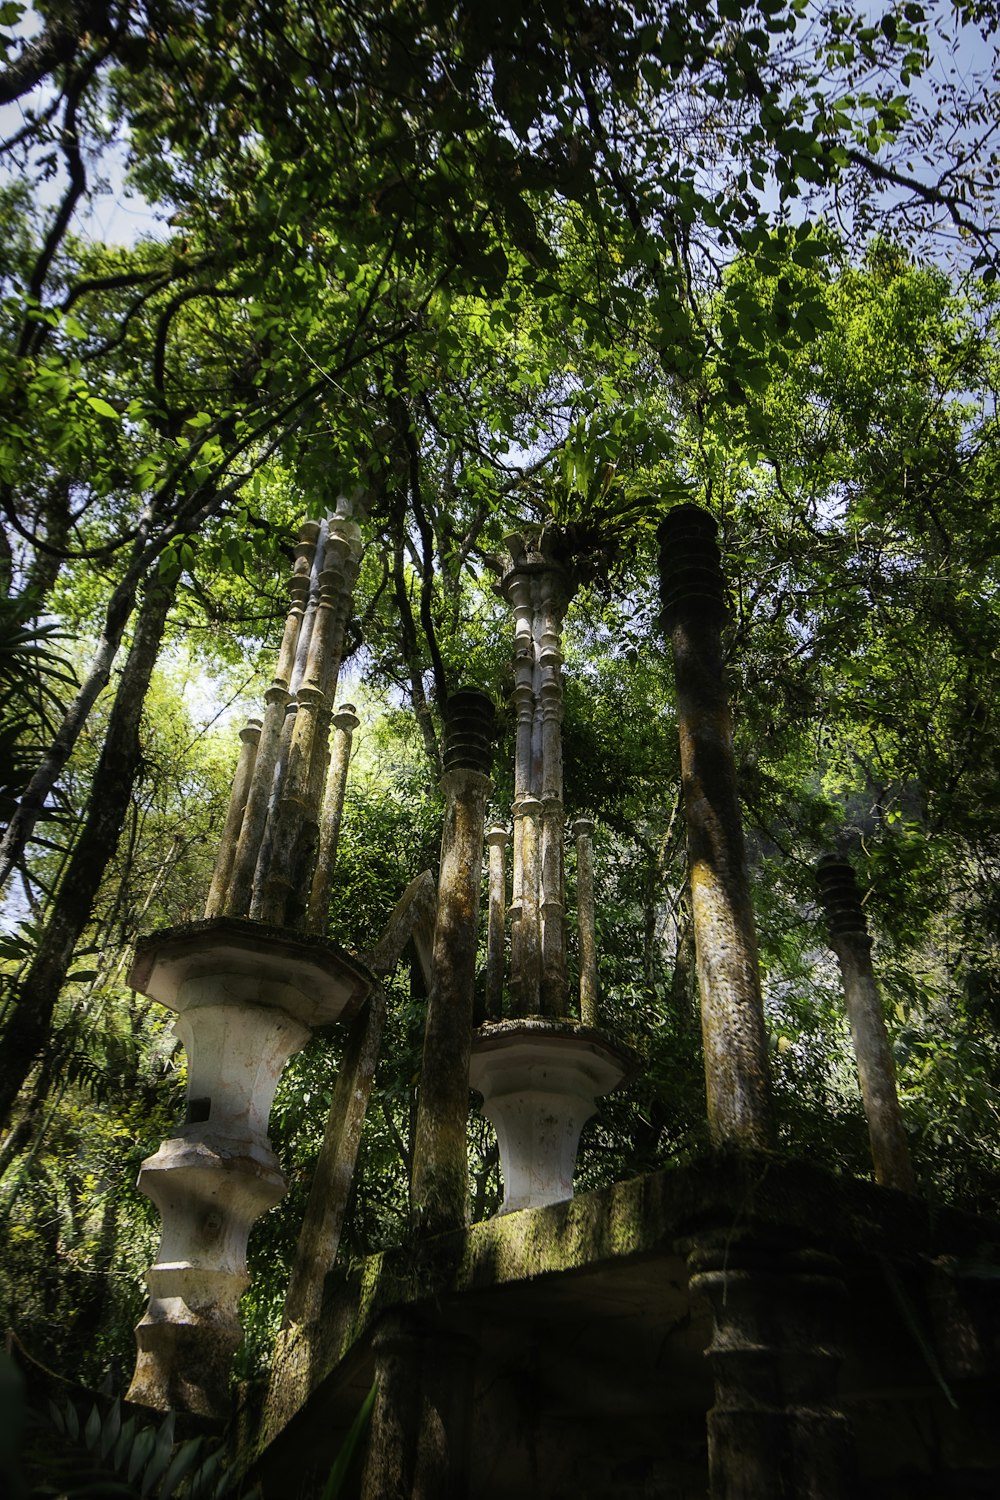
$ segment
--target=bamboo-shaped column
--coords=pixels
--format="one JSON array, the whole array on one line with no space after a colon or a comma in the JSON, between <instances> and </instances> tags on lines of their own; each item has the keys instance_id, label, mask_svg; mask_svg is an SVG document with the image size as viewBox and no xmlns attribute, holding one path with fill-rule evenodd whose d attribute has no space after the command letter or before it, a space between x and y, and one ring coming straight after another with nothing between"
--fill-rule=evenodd
<instances>
[{"instance_id":1,"label":"bamboo-shaped column","mask_svg":"<svg viewBox=\"0 0 1000 1500\"><path fill-rule=\"evenodd\" d=\"M565 1015L567 994L565 941L561 722L562 718L562 668L561 631L569 590L563 569L539 556L528 554L520 537L509 538L514 563L501 588L514 613L514 700L517 716L513 818L513 898L510 910L512 1014Z\"/></svg>"},{"instance_id":2,"label":"bamboo-shaped column","mask_svg":"<svg viewBox=\"0 0 1000 1500\"><path fill-rule=\"evenodd\" d=\"M522 1015L538 1014L540 1003L539 885L541 802L535 793L535 664L534 609L531 574L515 567L504 580L503 591L514 613L514 703L516 715L514 798L512 810L514 831L513 842L512 902L510 909L512 1014Z\"/></svg>"},{"instance_id":3,"label":"bamboo-shaped column","mask_svg":"<svg viewBox=\"0 0 1000 1500\"><path fill-rule=\"evenodd\" d=\"M758 958L735 773L730 712L724 678L721 631L726 612L715 521L697 506L680 505L672 510L659 529L663 625L671 640L675 671L682 782L687 826L692 906L701 1007L709 1124L716 1143L766 1149L772 1142L769 1076Z\"/></svg>"},{"instance_id":4,"label":"bamboo-shaped column","mask_svg":"<svg viewBox=\"0 0 1000 1500\"><path fill-rule=\"evenodd\" d=\"M354 731L360 722L352 704L343 704L333 717L334 734L332 755L325 788L316 861L307 914L306 926L308 931L322 933L326 923L342 820Z\"/></svg>"},{"instance_id":5,"label":"bamboo-shaped column","mask_svg":"<svg viewBox=\"0 0 1000 1500\"><path fill-rule=\"evenodd\" d=\"M583 1026L594 1027L598 1026L598 985L592 837L595 825L592 820L582 818L574 821L572 829L576 847L577 863L577 877L576 888L580 970L580 1019Z\"/></svg>"},{"instance_id":6,"label":"bamboo-shaped column","mask_svg":"<svg viewBox=\"0 0 1000 1500\"><path fill-rule=\"evenodd\" d=\"M489 892L485 1013L488 1020L499 1020L502 1016L505 946L505 851L508 840L507 830L502 826L496 825L489 829L486 838L489 849Z\"/></svg>"},{"instance_id":7,"label":"bamboo-shaped column","mask_svg":"<svg viewBox=\"0 0 1000 1500\"><path fill-rule=\"evenodd\" d=\"M263 720L251 717L239 734L242 744L236 770L227 814L205 910L205 917L216 916L222 911L226 893L232 873L240 831L242 827L254 772Z\"/></svg>"},{"instance_id":8,"label":"bamboo-shaped column","mask_svg":"<svg viewBox=\"0 0 1000 1500\"><path fill-rule=\"evenodd\" d=\"M509 1019L501 1019L502 957L494 957L493 937L502 919L502 863L497 865L500 915L492 928L487 981L487 1022L475 1035L470 1075L472 1084L483 1096L482 1111L496 1129L505 1194L501 1213L542 1206L572 1197L572 1182L581 1130L596 1109L596 1099L622 1082L632 1059L597 1030L597 991L592 879L587 897L588 843L581 854L581 1023L569 1018L566 973L562 742L562 624L570 589L566 572L544 553L529 553L520 537L508 537L513 565L501 588L514 613L516 740Z\"/></svg>"},{"instance_id":9,"label":"bamboo-shaped column","mask_svg":"<svg viewBox=\"0 0 1000 1500\"><path fill-rule=\"evenodd\" d=\"M489 790L494 730L493 704L485 694L470 688L451 696L448 706L442 785L446 798L433 953L433 984L428 998L413 1157L411 1200L414 1223L422 1233L433 1234L463 1227L466 1219L467 1185L467 1125L469 1109L469 1079L485 806Z\"/></svg>"},{"instance_id":10,"label":"bamboo-shaped column","mask_svg":"<svg viewBox=\"0 0 1000 1500\"><path fill-rule=\"evenodd\" d=\"M319 817L318 804L326 771L328 745L325 732L342 654L346 621L361 552L358 528L344 516L330 522L320 581L320 591L304 675L296 695L297 704L283 785L275 804L270 851L261 850L250 914L256 919L281 925L304 882L300 847Z\"/></svg>"},{"instance_id":11,"label":"bamboo-shaped column","mask_svg":"<svg viewBox=\"0 0 1000 1500\"><path fill-rule=\"evenodd\" d=\"M540 890L541 1008L546 1015L563 1016L567 1009L567 979L566 975L562 739L562 625L567 599L563 573L549 565L536 576L535 585L538 650L537 673L537 699L540 716L542 829Z\"/></svg>"},{"instance_id":12,"label":"bamboo-shaped column","mask_svg":"<svg viewBox=\"0 0 1000 1500\"><path fill-rule=\"evenodd\" d=\"M215 1417L226 1411L229 1361L241 1335L237 1301L247 1283L246 1242L253 1220L282 1197L286 1185L266 1135L269 1108L283 1067L314 1029L356 1012L372 984L372 975L333 945L286 929L299 919L310 884L319 808L328 762L328 726L360 547L358 528L341 514L328 524L307 523L300 532L291 585L291 604L262 722L247 727L204 922L154 934L139 945L130 976L132 986L179 1013L176 1025L188 1057L187 1121L143 1165L138 1185L159 1207L164 1228L157 1262L149 1270L150 1303L137 1329L138 1359L129 1398L154 1407L179 1407Z\"/></svg>"},{"instance_id":13,"label":"bamboo-shaped column","mask_svg":"<svg viewBox=\"0 0 1000 1500\"><path fill-rule=\"evenodd\" d=\"M915 1194L916 1183L897 1093L895 1071L871 956L872 943L852 865L835 855L825 855L817 864L817 885L828 922L830 942L841 966L846 1006L851 1028L877 1183Z\"/></svg>"},{"instance_id":14,"label":"bamboo-shaped column","mask_svg":"<svg viewBox=\"0 0 1000 1500\"><path fill-rule=\"evenodd\" d=\"M224 913L243 917L249 908L254 870L266 821L272 781L279 750L286 708L291 696L291 685L302 622L308 602L311 572L321 525L309 520L300 529L290 585L291 601L272 682L265 694L265 710L242 819L235 840L235 849L224 841L220 849L216 872L205 913L207 918ZM219 878L222 868L229 871L224 888Z\"/></svg>"}]
</instances>

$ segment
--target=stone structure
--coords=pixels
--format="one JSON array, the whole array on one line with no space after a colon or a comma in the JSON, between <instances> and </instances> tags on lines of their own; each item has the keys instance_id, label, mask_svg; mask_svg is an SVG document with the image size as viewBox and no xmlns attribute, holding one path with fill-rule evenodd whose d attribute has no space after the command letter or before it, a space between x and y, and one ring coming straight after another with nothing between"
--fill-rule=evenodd
<instances>
[{"instance_id":1,"label":"stone structure","mask_svg":"<svg viewBox=\"0 0 1000 1500\"><path fill-rule=\"evenodd\" d=\"M726 612L715 522L708 513L690 504L673 508L659 529L663 624L671 642L675 673L683 798L688 838L689 870L704 1048L708 1117L716 1143L761 1149L772 1144L769 1076L758 958L733 755L731 720L723 670L722 628Z\"/></svg>"},{"instance_id":2,"label":"stone structure","mask_svg":"<svg viewBox=\"0 0 1000 1500\"><path fill-rule=\"evenodd\" d=\"M138 1184L160 1210L163 1228L157 1261L147 1274L151 1300L137 1330L138 1358L129 1398L144 1404L214 1416L226 1411L229 1363L242 1334L236 1304L247 1283L246 1244L253 1221L282 1197L286 1186L266 1136L270 1108L283 1066L317 1028L358 1011L373 981L364 965L329 943L294 930L304 917L318 844L329 862L342 806L346 756L335 757L322 837L318 825L329 760L329 729L352 588L360 557L360 534L343 501L330 522L306 524L300 532L291 584L291 605L263 720L251 720L245 730L227 818L203 922L155 934L139 943L129 979L134 988L174 1010L189 1064L186 1123L142 1167ZM310 908L314 928L324 926L330 871L324 868ZM341 711L337 728L348 733L356 722L352 710Z\"/></svg>"},{"instance_id":3,"label":"stone structure","mask_svg":"<svg viewBox=\"0 0 1000 1500\"><path fill-rule=\"evenodd\" d=\"M911 1193L917 1189L896 1088L895 1071L871 957L871 940L852 864L834 855L825 855L817 864L817 885L828 923L831 944L839 960L877 1182Z\"/></svg>"},{"instance_id":4,"label":"stone structure","mask_svg":"<svg viewBox=\"0 0 1000 1500\"><path fill-rule=\"evenodd\" d=\"M562 751L562 622L573 585L565 570L550 557L510 537L512 563L501 588L513 611L516 732L513 819L513 897L510 907L509 1017L503 1020L504 830L491 829L490 900L487 981L487 1020L474 1038L469 1076L496 1131L505 1191L502 1214L572 1197L572 1180L581 1129L596 1110L596 1098L619 1085L629 1068L629 1055L598 1029L596 952L593 921L592 822L578 823L578 888L582 890L581 931L581 1020L569 1017L565 925L564 825Z\"/></svg>"},{"instance_id":5,"label":"stone structure","mask_svg":"<svg viewBox=\"0 0 1000 1500\"><path fill-rule=\"evenodd\" d=\"M271 1388L312 1388L295 1409L247 1407L242 1426L264 1500L319 1500L344 1441L375 1383L378 1402L358 1460L365 1479L348 1476L343 1496L554 1500L650 1500L984 1500L1000 1487L1000 1441L995 1416L1000 1384L1000 1224L768 1155L730 1150L539 1209L491 1220L369 1257L332 1289L318 1340L283 1345Z\"/></svg>"},{"instance_id":6,"label":"stone structure","mask_svg":"<svg viewBox=\"0 0 1000 1500\"><path fill-rule=\"evenodd\" d=\"M472 1032L485 805L490 786L494 716L492 701L476 689L454 693L448 701L442 784L446 798L432 964L432 986L428 998L414 1143L411 1200L415 1228L425 1235L461 1227L465 1223L468 1169L467 1144L469 1058Z\"/></svg>"}]
</instances>

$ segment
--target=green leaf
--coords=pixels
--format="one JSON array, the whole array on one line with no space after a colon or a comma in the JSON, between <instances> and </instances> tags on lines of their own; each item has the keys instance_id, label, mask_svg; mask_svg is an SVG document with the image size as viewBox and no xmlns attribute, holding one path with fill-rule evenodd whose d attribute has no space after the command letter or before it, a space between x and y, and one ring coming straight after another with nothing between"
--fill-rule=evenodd
<instances>
[{"instance_id":1,"label":"green leaf","mask_svg":"<svg viewBox=\"0 0 1000 1500\"><path fill-rule=\"evenodd\" d=\"M119 414L113 406L103 398L89 395L86 399L89 406L99 415L106 418L117 419Z\"/></svg>"}]
</instances>

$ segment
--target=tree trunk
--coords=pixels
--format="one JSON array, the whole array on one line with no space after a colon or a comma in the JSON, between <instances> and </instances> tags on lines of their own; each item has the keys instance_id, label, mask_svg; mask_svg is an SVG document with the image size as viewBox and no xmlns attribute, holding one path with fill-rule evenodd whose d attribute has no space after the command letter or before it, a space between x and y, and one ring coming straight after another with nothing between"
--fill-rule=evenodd
<instances>
[{"instance_id":1,"label":"tree trunk","mask_svg":"<svg viewBox=\"0 0 1000 1500\"><path fill-rule=\"evenodd\" d=\"M132 792L140 755L139 726L144 702L175 588L155 578L149 584L136 618L134 637L124 665L94 779L84 820L30 967L15 997L0 1049L0 1123L8 1120L17 1095L47 1040L55 1004L77 944L89 920L104 873L114 853Z\"/></svg>"}]
</instances>

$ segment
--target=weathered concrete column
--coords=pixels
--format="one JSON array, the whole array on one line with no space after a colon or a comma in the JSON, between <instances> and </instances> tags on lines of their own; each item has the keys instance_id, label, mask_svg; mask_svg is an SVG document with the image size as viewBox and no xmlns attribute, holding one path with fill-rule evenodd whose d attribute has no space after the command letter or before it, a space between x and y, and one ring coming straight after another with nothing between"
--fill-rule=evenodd
<instances>
[{"instance_id":1,"label":"weathered concrete column","mask_svg":"<svg viewBox=\"0 0 1000 1500\"><path fill-rule=\"evenodd\" d=\"M852 865L834 855L825 855L817 864L817 885L828 922L831 946L839 959L877 1183L915 1194L917 1188L896 1087L895 1071L871 957L872 944Z\"/></svg>"},{"instance_id":2,"label":"weathered concrete column","mask_svg":"<svg viewBox=\"0 0 1000 1500\"><path fill-rule=\"evenodd\" d=\"M580 974L580 1017L582 1025L592 1027L598 1026L598 984L592 838L595 826L593 820L581 818L574 821L572 826L577 858L577 878L576 887Z\"/></svg>"},{"instance_id":3,"label":"weathered concrete column","mask_svg":"<svg viewBox=\"0 0 1000 1500\"><path fill-rule=\"evenodd\" d=\"M489 892L485 1013L488 1020L498 1020L502 1017L505 955L505 851L508 840L507 830L502 826L497 825L490 828L486 836L489 853Z\"/></svg>"},{"instance_id":4,"label":"weathered concrete column","mask_svg":"<svg viewBox=\"0 0 1000 1500\"><path fill-rule=\"evenodd\" d=\"M421 1233L434 1234L464 1226L466 1218L467 1180L467 1125L469 1109L469 1066L474 1003L475 971L486 798L489 792L494 724L493 704L484 693L468 688L449 699L442 784L446 797L433 956L434 981L428 1000L415 1135L411 1200L414 1225Z\"/></svg>"},{"instance_id":5,"label":"weathered concrete column","mask_svg":"<svg viewBox=\"0 0 1000 1500\"><path fill-rule=\"evenodd\" d=\"M566 1015L568 990L566 970L562 721L562 623L569 591L563 571L547 564L535 580L538 628L538 701L540 716L541 757L542 839L540 870L541 942L541 1009L546 1015L561 1016Z\"/></svg>"},{"instance_id":6,"label":"weathered concrete column","mask_svg":"<svg viewBox=\"0 0 1000 1500\"><path fill-rule=\"evenodd\" d=\"M469 1337L423 1327L413 1313L389 1314L374 1337L376 1392L360 1500L469 1500L468 1466L476 1345Z\"/></svg>"},{"instance_id":7,"label":"weathered concrete column","mask_svg":"<svg viewBox=\"0 0 1000 1500\"><path fill-rule=\"evenodd\" d=\"M267 1138L268 1115L282 1069L290 1056L305 1043L313 1026L327 1024L358 1009L371 985L371 975L338 948L247 922L224 918L155 934L139 943L129 977L132 987L178 1012L176 1027L188 1057L188 1101L186 1122L142 1166L138 1186L160 1209L163 1228L157 1260L147 1273L150 1301L136 1332L138 1356L129 1399L159 1409L181 1409L216 1418L226 1412L229 1363L241 1337L237 1300L247 1285L246 1246L252 1222L284 1195L285 1182Z\"/></svg>"},{"instance_id":8,"label":"weathered concrete column","mask_svg":"<svg viewBox=\"0 0 1000 1500\"><path fill-rule=\"evenodd\" d=\"M778 1235L740 1235L729 1228L700 1238L689 1257L692 1292L705 1298L712 1308L714 1330L708 1353L715 1381L715 1403L708 1417L710 1500L852 1500L859 1490L850 1424L836 1405L837 1378L842 1355L837 1336L844 1322L846 1294L838 1263L830 1255L782 1241Z\"/></svg>"},{"instance_id":9,"label":"weathered concrete column","mask_svg":"<svg viewBox=\"0 0 1000 1500\"><path fill-rule=\"evenodd\" d=\"M514 655L516 730L514 777L512 872L512 900L509 914L513 1012L520 1015L533 1014L540 1009L541 962L539 913L540 856L542 804L537 795L535 764L536 671L535 616L531 574L515 569L504 581L503 592L514 614ZM516 559L523 556L523 544L518 536L509 539Z\"/></svg>"},{"instance_id":10,"label":"weathered concrete column","mask_svg":"<svg viewBox=\"0 0 1000 1500\"><path fill-rule=\"evenodd\" d=\"M321 536L320 522L306 522L300 530L290 586L291 602L272 682L265 694L265 708L255 764L226 893L221 909L225 914L242 917L249 911L255 869L267 819L275 770L278 759L303 621L308 604L311 583L316 567L317 542Z\"/></svg>"},{"instance_id":11,"label":"weathered concrete column","mask_svg":"<svg viewBox=\"0 0 1000 1500\"><path fill-rule=\"evenodd\" d=\"M519 881L519 890L515 886L515 900L510 911L512 1013L519 1016L534 1015L540 1012L541 965L539 888L541 855L541 826L543 805L538 798L527 794L515 800L512 810L513 819L515 868Z\"/></svg>"},{"instance_id":12,"label":"weathered concrete column","mask_svg":"<svg viewBox=\"0 0 1000 1500\"><path fill-rule=\"evenodd\" d=\"M239 734L242 744L234 779L226 821L220 841L220 846L204 914L207 919L222 913L236 855L236 851L253 777L263 720L251 717Z\"/></svg>"},{"instance_id":13,"label":"weathered concrete column","mask_svg":"<svg viewBox=\"0 0 1000 1500\"><path fill-rule=\"evenodd\" d=\"M319 831L319 840L306 920L307 930L320 933L325 929L341 827L354 731L360 722L352 704L345 704L338 709L333 718L334 737L330 767L326 782Z\"/></svg>"},{"instance_id":14,"label":"weathered concrete column","mask_svg":"<svg viewBox=\"0 0 1000 1500\"><path fill-rule=\"evenodd\" d=\"M317 594L315 588L301 629L291 687L293 694L276 759L265 826L260 840L249 911L253 919L280 924L302 917L311 886L316 849L319 808L329 763L329 726L354 586L362 551L360 528L349 518L350 502L342 496L337 503L337 515L325 523Z\"/></svg>"},{"instance_id":15,"label":"weathered concrete column","mask_svg":"<svg viewBox=\"0 0 1000 1500\"><path fill-rule=\"evenodd\" d=\"M501 1214L563 1201L573 1197L573 1177L582 1127L597 1111L597 1099L620 1085L634 1061L627 1049L617 1046L606 1036L568 1019L514 1018L485 1025L475 1034L469 1080L483 1096L482 1114L493 1124L497 1137L504 1191Z\"/></svg>"},{"instance_id":16,"label":"weathered concrete column","mask_svg":"<svg viewBox=\"0 0 1000 1500\"><path fill-rule=\"evenodd\" d=\"M758 959L735 774L730 713L724 681L721 630L725 615L722 574L713 518L697 506L675 506L659 529L663 625L673 644L682 781L687 826L691 890L701 1008L709 1124L716 1143L761 1148L772 1144L769 1074Z\"/></svg>"},{"instance_id":17,"label":"weathered concrete column","mask_svg":"<svg viewBox=\"0 0 1000 1500\"><path fill-rule=\"evenodd\" d=\"M320 1152L317 1158L284 1307L283 1327L317 1320L321 1312L324 1281L335 1262L352 1185L366 1111L380 1050L386 1006L382 983L395 971L407 943L412 937L419 952L429 950L433 937L436 892L432 874L427 870L410 883L394 909L374 949L364 957L376 980L367 1005L353 1021L338 1071Z\"/></svg>"}]
</instances>

